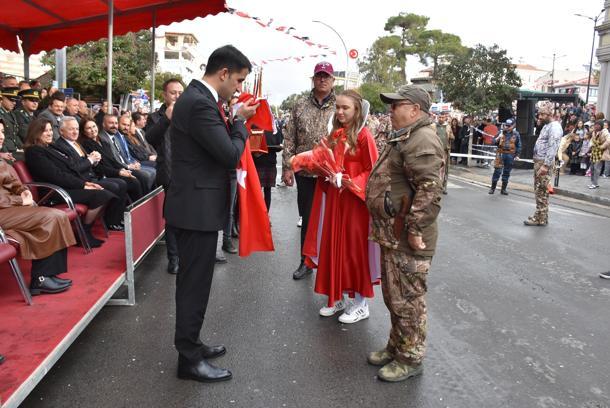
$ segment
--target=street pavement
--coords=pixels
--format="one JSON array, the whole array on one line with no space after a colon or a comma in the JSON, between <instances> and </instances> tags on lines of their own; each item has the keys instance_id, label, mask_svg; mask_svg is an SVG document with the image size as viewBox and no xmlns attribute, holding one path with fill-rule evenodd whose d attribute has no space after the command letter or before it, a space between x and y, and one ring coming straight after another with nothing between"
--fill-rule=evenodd
<instances>
[{"instance_id":1,"label":"street pavement","mask_svg":"<svg viewBox=\"0 0 610 408\"><path fill-rule=\"evenodd\" d=\"M229 263L217 267L202 338L206 343L227 345L228 353L214 362L233 370L233 381L209 385L175 378L177 356L172 344L174 317L174 278L165 272L164 246L158 246L136 271L136 307L105 307L24 402L23 407L460 407L562 407L610 407L609 348L610 281L599 279L598 272L609 270L608 247L610 208L553 196L548 227L524 227L521 222L533 213L534 201L531 192L512 190L510 196L488 195L485 187L451 178L448 196L443 196L439 246L428 280L429 333L424 375L401 383L387 384L376 379L376 369L365 362L366 352L384 347L389 328L389 318L378 287L370 306L371 318L353 325L342 325L334 318L320 318L316 312L326 301L312 292L314 277L294 282L290 273L297 266L299 234L294 188L275 188L271 212L276 252L260 253L244 259L229 255Z\"/></svg>"}]
</instances>

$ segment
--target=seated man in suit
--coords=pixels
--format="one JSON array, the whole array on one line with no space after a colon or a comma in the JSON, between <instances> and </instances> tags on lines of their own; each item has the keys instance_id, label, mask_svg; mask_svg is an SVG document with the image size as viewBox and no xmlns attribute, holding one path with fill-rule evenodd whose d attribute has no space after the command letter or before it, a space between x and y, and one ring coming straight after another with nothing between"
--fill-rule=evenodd
<instances>
[{"instance_id":1,"label":"seated man in suit","mask_svg":"<svg viewBox=\"0 0 610 408\"><path fill-rule=\"evenodd\" d=\"M77 120L70 116L65 116L62 121L60 127L60 138L53 143L51 147L65 154L66 160L71 161L72 166L79 172L82 178L100 185L105 189L115 194L118 198L110 202L105 212L104 218L109 229L116 231L123 231L123 215L125 211L127 199L127 185L125 181L119 178L108 178L100 177L96 174L95 169L99 164L101 160L101 154L97 151L86 154L85 150L77 141L79 134L79 125Z\"/></svg>"},{"instance_id":2,"label":"seated man in suit","mask_svg":"<svg viewBox=\"0 0 610 408\"><path fill-rule=\"evenodd\" d=\"M132 122L130 114L125 114L120 117L118 121L119 126L118 127L119 132L115 135L118 139L122 154L128 163L136 163L140 165L140 170L150 172L156 178L155 162L150 159L150 157L145 160L140 161L132 154L132 150L128 138Z\"/></svg>"},{"instance_id":3,"label":"seated man in suit","mask_svg":"<svg viewBox=\"0 0 610 408\"><path fill-rule=\"evenodd\" d=\"M139 162L126 154L121 146L120 132L118 130L118 119L116 115L111 115L105 114L103 121L103 130L99 135L101 142L111 151L114 158L133 174L141 183L143 193L145 194L151 191L155 181L155 174L143 169Z\"/></svg>"},{"instance_id":4,"label":"seated man in suit","mask_svg":"<svg viewBox=\"0 0 610 408\"><path fill-rule=\"evenodd\" d=\"M53 132L53 141L57 140L60 136L59 128L64 115L63 113L65 108L65 93L57 91L50 96L49 101L48 107L41 112L38 117L49 120L52 124Z\"/></svg>"}]
</instances>

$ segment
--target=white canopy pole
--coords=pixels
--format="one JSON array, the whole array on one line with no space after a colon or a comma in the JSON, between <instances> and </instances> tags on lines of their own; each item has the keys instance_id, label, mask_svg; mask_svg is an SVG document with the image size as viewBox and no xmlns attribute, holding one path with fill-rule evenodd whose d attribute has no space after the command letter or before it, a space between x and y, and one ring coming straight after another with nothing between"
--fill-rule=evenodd
<instances>
[{"instance_id":1,"label":"white canopy pole","mask_svg":"<svg viewBox=\"0 0 610 408\"><path fill-rule=\"evenodd\" d=\"M156 9L154 9L152 16L152 45L151 68L151 92L149 98L150 109L150 113L154 112L155 89L155 66L156 60L155 56L156 56L155 52L156 44L156 24L157 26L156 17Z\"/></svg>"},{"instance_id":2,"label":"white canopy pole","mask_svg":"<svg viewBox=\"0 0 610 408\"><path fill-rule=\"evenodd\" d=\"M114 9L113 0L109 0L108 29L108 44L107 67L107 96L108 106L107 113L111 114L113 110L112 99L112 76L113 54L113 25Z\"/></svg>"}]
</instances>

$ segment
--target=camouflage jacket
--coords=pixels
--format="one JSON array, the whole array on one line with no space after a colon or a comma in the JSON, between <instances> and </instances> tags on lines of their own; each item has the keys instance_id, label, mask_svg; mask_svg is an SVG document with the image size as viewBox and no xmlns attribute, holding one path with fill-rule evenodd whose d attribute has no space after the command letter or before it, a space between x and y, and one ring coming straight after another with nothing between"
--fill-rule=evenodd
<instances>
[{"instance_id":1,"label":"camouflage jacket","mask_svg":"<svg viewBox=\"0 0 610 408\"><path fill-rule=\"evenodd\" d=\"M23 144L21 139L18 134L19 130L19 126L17 121L16 116L14 111L9 111L0 106L0 117L4 121L5 138L4 145L1 150L4 152L16 153L15 152L23 149Z\"/></svg>"},{"instance_id":2,"label":"camouflage jacket","mask_svg":"<svg viewBox=\"0 0 610 408\"><path fill-rule=\"evenodd\" d=\"M455 138L452 131L451 126L448 122L443 125L438 123L434 123L433 125L437 134L438 135L445 150L450 150L453 142Z\"/></svg>"},{"instance_id":3,"label":"camouflage jacket","mask_svg":"<svg viewBox=\"0 0 610 408\"><path fill-rule=\"evenodd\" d=\"M320 106L316 100L312 92L307 96L303 97L298 100L292 110L292 112L284 133L283 170L290 170L290 166L287 161L294 155L310 150L324 137L329 134L328 124L331 117L335 111L335 95L333 92Z\"/></svg>"},{"instance_id":4,"label":"camouflage jacket","mask_svg":"<svg viewBox=\"0 0 610 408\"><path fill-rule=\"evenodd\" d=\"M444 170L444 151L440 140L431 124L430 118L421 119L410 127L391 133L386 146L370 175L366 190L366 203L373 220L371 239L386 247L397 249L411 255L425 257L433 257L435 250L438 233L436 220L440 211L441 189L441 177ZM425 250L413 250L407 243L407 233L421 237L426 245ZM404 222L405 227L396 235L394 224L400 225ZM410 208L402 209L403 200L410 201ZM404 221L397 218L404 214Z\"/></svg>"}]
</instances>

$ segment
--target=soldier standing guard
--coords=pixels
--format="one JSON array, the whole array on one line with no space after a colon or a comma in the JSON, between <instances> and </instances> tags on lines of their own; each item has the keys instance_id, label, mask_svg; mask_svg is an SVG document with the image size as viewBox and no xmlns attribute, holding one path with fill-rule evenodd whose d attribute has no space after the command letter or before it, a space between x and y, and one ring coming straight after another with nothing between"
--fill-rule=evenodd
<instances>
[{"instance_id":1,"label":"soldier standing guard","mask_svg":"<svg viewBox=\"0 0 610 408\"><path fill-rule=\"evenodd\" d=\"M515 124L513 119L507 119L503 126L503 130L493 139L493 144L498 145L494 166L494 172L492 176L491 188L488 193L493 195L501 174L502 180L501 195L509 195L506 191L511 171L513 166L513 162L518 159L521 149L521 141L520 134L514 129Z\"/></svg>"},{"instance_id":2,"label":"soldier standing guard","mask_svg":"<svg viewBox=\"0 0 610 408\"><path fill-rule=\"evenodd\" d=\"M11 153L16 160L23 160L24 156L23 149L23 143L18 134L18 123L14 111L18 98L18 87L4 87L1 92L0 117L4 121L5 135L5 141L1 151L7 153Z\"/></svg>"},{"instance_id":3,"label":"soldier standing guard","mask_svg":"<svg viewBox=\"0 0 610 408\"><path fill-rule=\"evenodd\" d=\"M391 105L391 118L394 131L390 133L386 146L370 175L366 191L366 202L373 220L371 238L381 245L381 272L383 297L391 318L391 329L388 344L383 350L370 353L367 359L370 364L383 367L378 372L379 379L392 382L401 381L422 373L427 321L425 298L427 275L435 250L438 233L436 220L440 210L442 175L444 168L444 151L440 139L436 134L429 113L431 101L428 93L420 87L408 85L399 88L396 93L380 94L382 101Z\"/></svg>"},{"instance_id":4,"label":"soldier standing guard","mask_svg":"<svg viewBox=\"0 0 610 408\"><path fill-rule=\"evenodd\" d=\"M443 194L447 195L447 186L449 169L450 159L451 147L455 138L450 125L448 121L448 111L442 111L438 117L438 122L436 125L436 132L440 139L443 146L444 152L444 159L445 170L443 174L442 185L442 190Z\"/></svg>"},{"instance_id":5,"label":"soldier standing guard","mask_svg":"<svg viewBox=\"0 0 610 408\"><path fill-rule=\"evenodd\" d=\"M544 125L534 147L533 157L534 163L534 188L536 203L536 210L533 216L524 221L524 225L529 226L546 226L548 223L548 187L555 164L555 157L557 153L560 141L563 135L562 127L554 117L554 103L545 100L539 108L538 113L539 119Z\"/></svg>"},{"instance_id":6,"label":"soldier standing guard","mask_svg":"<svg viewBox=\"0 0 610 408\"><path fill-rule=\"evenodd\" d=\"M34 118L34 113L38 108L40 100L40 91L35 89L26 89L19 92L18 94L21 99L21 108L15 111L15 115L18 125L18 135L22 142L25 142L27 132L29 125Z\"/></svg>"}]
</instances>

